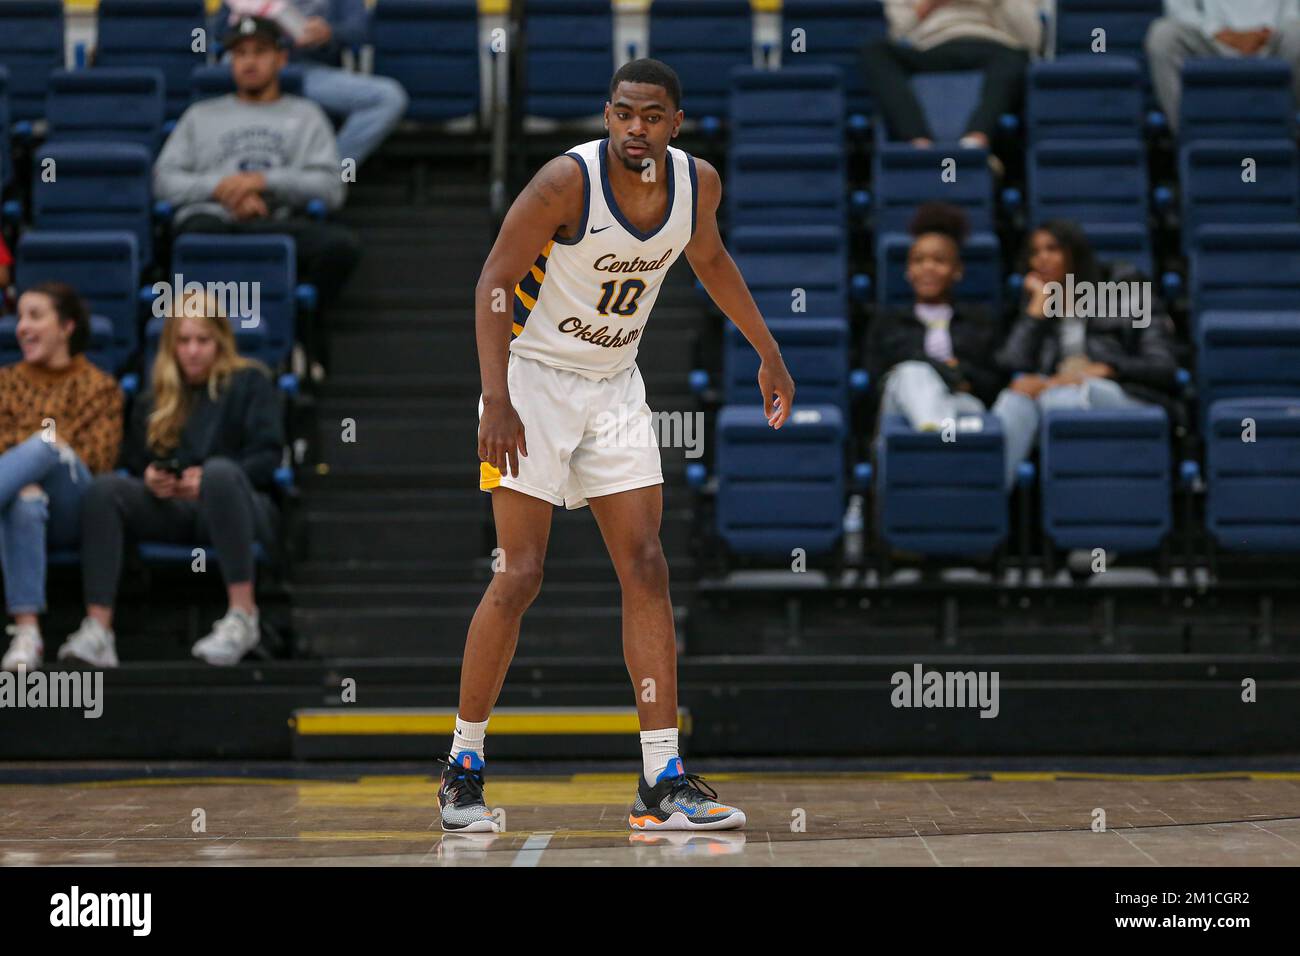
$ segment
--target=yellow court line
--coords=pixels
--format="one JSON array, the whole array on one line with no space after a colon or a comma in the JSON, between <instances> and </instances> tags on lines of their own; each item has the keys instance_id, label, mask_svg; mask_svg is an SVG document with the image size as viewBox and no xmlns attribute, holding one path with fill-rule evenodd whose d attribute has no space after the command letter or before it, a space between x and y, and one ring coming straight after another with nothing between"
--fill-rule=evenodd
<instances>
[{"instance_id":1,"label":"yellow court line","mask_svg":"<svg viewBox=\"0 0 1300 956\"><path fill-rule=\"evenodd\" d=\"M101 788L145 786L182 786L187 785L220 786L245 784L259 786L269 786L338 785L341 781L335 780L307 778L209 777L169 777L131 778L119 780L75 781L61 781L37 784L4 783L0 786L74 786L92 788Z\"/></svg>"},{"instance_id":2,"label":"yellow court line","mask_svg":"<svg viewBox=\"0 0 1300 956\"><path fill-rule=\"evenodd\" d=\"M1275 781L1300 781L1300 771L1227 771L1174 774L1147 774L1084 772L980 771L968 773L922 773L889 771L869 772L817 771L820 777L844 780L866 780L878 782L1152 782L1156 783L1241 780L1254 782ZM115 788L149 786L212 786L247 785L254 786L343 787L428 782L436 775L432 771L428 774L418 774L365 777L355 780L299 778L221 777L159 777L88 781L61 781L41 783L0 783L0 787L33 786L71 786L91 788ZM634 772L620 773L591 773L497 778L500 784L622 783L635 778ZM708 774L707 780L755 782L797 779L808 775L800 771L740 771Z\"/></svg>"},{"instance_id":3,"label":"yellow court line","mask_svg":"<svg viewBox=\"0 0 1300 956\"><path fill-rule=\"evenodd\" d=\"M478 11L480 15L503 15L508 11L510 0L478 0ZM652 0L610 0L615 11L639 11L649 9ZM96 10L100 0L64 0L65 9L72 12L92 11ZM778 12L782 6L782 0L751 0L751 7L757 12ZM205 0L206 13L210 16L219 11L221 0ZM368 4L373 10L374 0L368 0Z\"/></svg>"},{"instance_id":4,"label":"yellow court line","mask_svg":"<svg viewBox=\"0 0 1300 956\"><path fill-rule=\"evenodd\" d=\"M441 831L432 830L426 831L304 831L297 833L295 838L306 841L322 841L326 842L345 841L386 841L437 842L442 835Z\"/></svg>"},{"instance_id":5,"label":"yellow court line","mask_svg":"<svg viewBox=\"0 0 1300 956\"><path fill-rule=\"evenodd\" d=\"M455 713L334 712L306 711L297 713L291 722L300 736L380 735L432 735L453 733L455 728ZM603 735L639 733L640 727L636 712L599 711L590 713L574 712L540 713L498 713L493 715L492 731L494 735L585 735L596 734ZM690 733L689 715L678 714L678 729Z\"/></svg>"}]
</instances>

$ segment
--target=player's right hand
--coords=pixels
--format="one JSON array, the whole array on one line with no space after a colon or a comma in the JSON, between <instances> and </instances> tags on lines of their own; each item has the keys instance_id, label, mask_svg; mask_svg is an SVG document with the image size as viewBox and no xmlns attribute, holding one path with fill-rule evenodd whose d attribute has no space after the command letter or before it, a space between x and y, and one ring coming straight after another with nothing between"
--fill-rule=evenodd
<instances>
[{"instance_id":1,"label":"player's right hand","mask_svg":"<svg viewBox=\"0 0 1300 956\"><path fill-rule=\"evenodd\" d=\"M481 461L488 462L502 474L517 477L519 473L519 456L527 457L526 439L524 427L513 405L507 402L496 405L485 405L479 424L478 439L478 452Z\"/></svg>"},{"instance_id":2,"label":"player's right hand","mask_svg":"<svg viewBox=\"0 0 1300 956\"><path fill-rule=\"evenodd\" d=\"M764 414L770 426L778 430L788 418L792 410L795 386L782 358L778 354L774 359L761 362L757 377L764 404Z\"/></svg>"}]
</instances>

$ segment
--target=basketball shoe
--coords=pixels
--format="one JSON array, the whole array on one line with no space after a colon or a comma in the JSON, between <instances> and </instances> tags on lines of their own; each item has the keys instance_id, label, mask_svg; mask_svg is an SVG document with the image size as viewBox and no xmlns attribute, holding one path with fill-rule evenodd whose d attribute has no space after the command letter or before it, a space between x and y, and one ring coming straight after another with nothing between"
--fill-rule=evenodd
<instances>
[{"instance_id":1,"label":"basketball shoe","mask_svg":"<svg viewBox=\"0 0 1300 956\"><path fill-rule=\"evenodd\" d=\"M496 830L495 820L485 804L483 797L484 782L483 775L484 762L474 752L466 751L454 756L450 754L437 760L447 768L443 771L438 797L443 830L461 832L487 832Z\"/></svg>"},{"instance_id":2,"label":"basketball shoe","mask_svg":"<svg viewBox=\"0 0 1300 956\"><path fill-rule=\"evenodd\" d=\"M742 810L716 801L718 794L698 776L685 773L680 757L674 757L652 786L647 783L643 774L638 776L638 793L629 815L629 826L634 830L714 830L743 828L747 819Z\"/></svg>"}]
</instances>

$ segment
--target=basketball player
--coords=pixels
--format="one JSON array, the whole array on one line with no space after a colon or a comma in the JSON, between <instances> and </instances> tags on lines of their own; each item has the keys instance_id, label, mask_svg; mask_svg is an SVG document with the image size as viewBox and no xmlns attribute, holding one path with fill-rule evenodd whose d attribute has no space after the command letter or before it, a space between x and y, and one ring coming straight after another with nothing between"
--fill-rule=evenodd
<instances>
[{"instance_id":1,"label":"basketball player","mask_svg":"<svg viewBox=\"0 0 1300 956\"><path fill-rule=\"evenodd\" d=\"M494 828L483 794L484 740L487 723L516 647L522 614L539 592L553 506L591 507L621 584L625 659L637 697L644 768L628 822L634 830L740 828L744 812L716 801L717 794L695 774L686 774L678 750L675 634L666 563L659 540L663 480L657 443L627 437L652 435L643 379L634 360L665 272L683 251L706 290L762 357L757 380L770 426L779 429L790 414L795 388L775 342L719 235L716 216L722 189L715 168L670 145L683 120L679 79L669 66L649 58L624 64L612 78L604 115L608 138L585 143L546 164L513 203L479 278L476 294L476 334L482 385L478 439L481 489L491 491L495 528L505 567L496 572L470 624L463 664L456 729L438 796L444 830L486 831Z\"/></svg>"}]
</instances>

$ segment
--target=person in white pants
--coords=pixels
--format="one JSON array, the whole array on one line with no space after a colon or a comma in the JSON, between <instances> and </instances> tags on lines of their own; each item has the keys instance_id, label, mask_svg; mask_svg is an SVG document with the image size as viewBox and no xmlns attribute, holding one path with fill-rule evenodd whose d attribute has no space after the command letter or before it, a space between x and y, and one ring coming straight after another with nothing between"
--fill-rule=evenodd
<instances>
[{"instance_id":1,"label":"person in white pants","mask_svg":"<svg viewBox=\"0 0 1300 956\"><path fill-rule=\"evenodd\" d=\"M1291 63L1293 88L1300 103L1300 0L1165 0L1166 15L1152 22L1145 39L1145 47L1152 81L1157 98L1172 130L1177 131L1181 94L1181 70L1188 57L1277 57Z\"/></svg>"}]
</instances>

